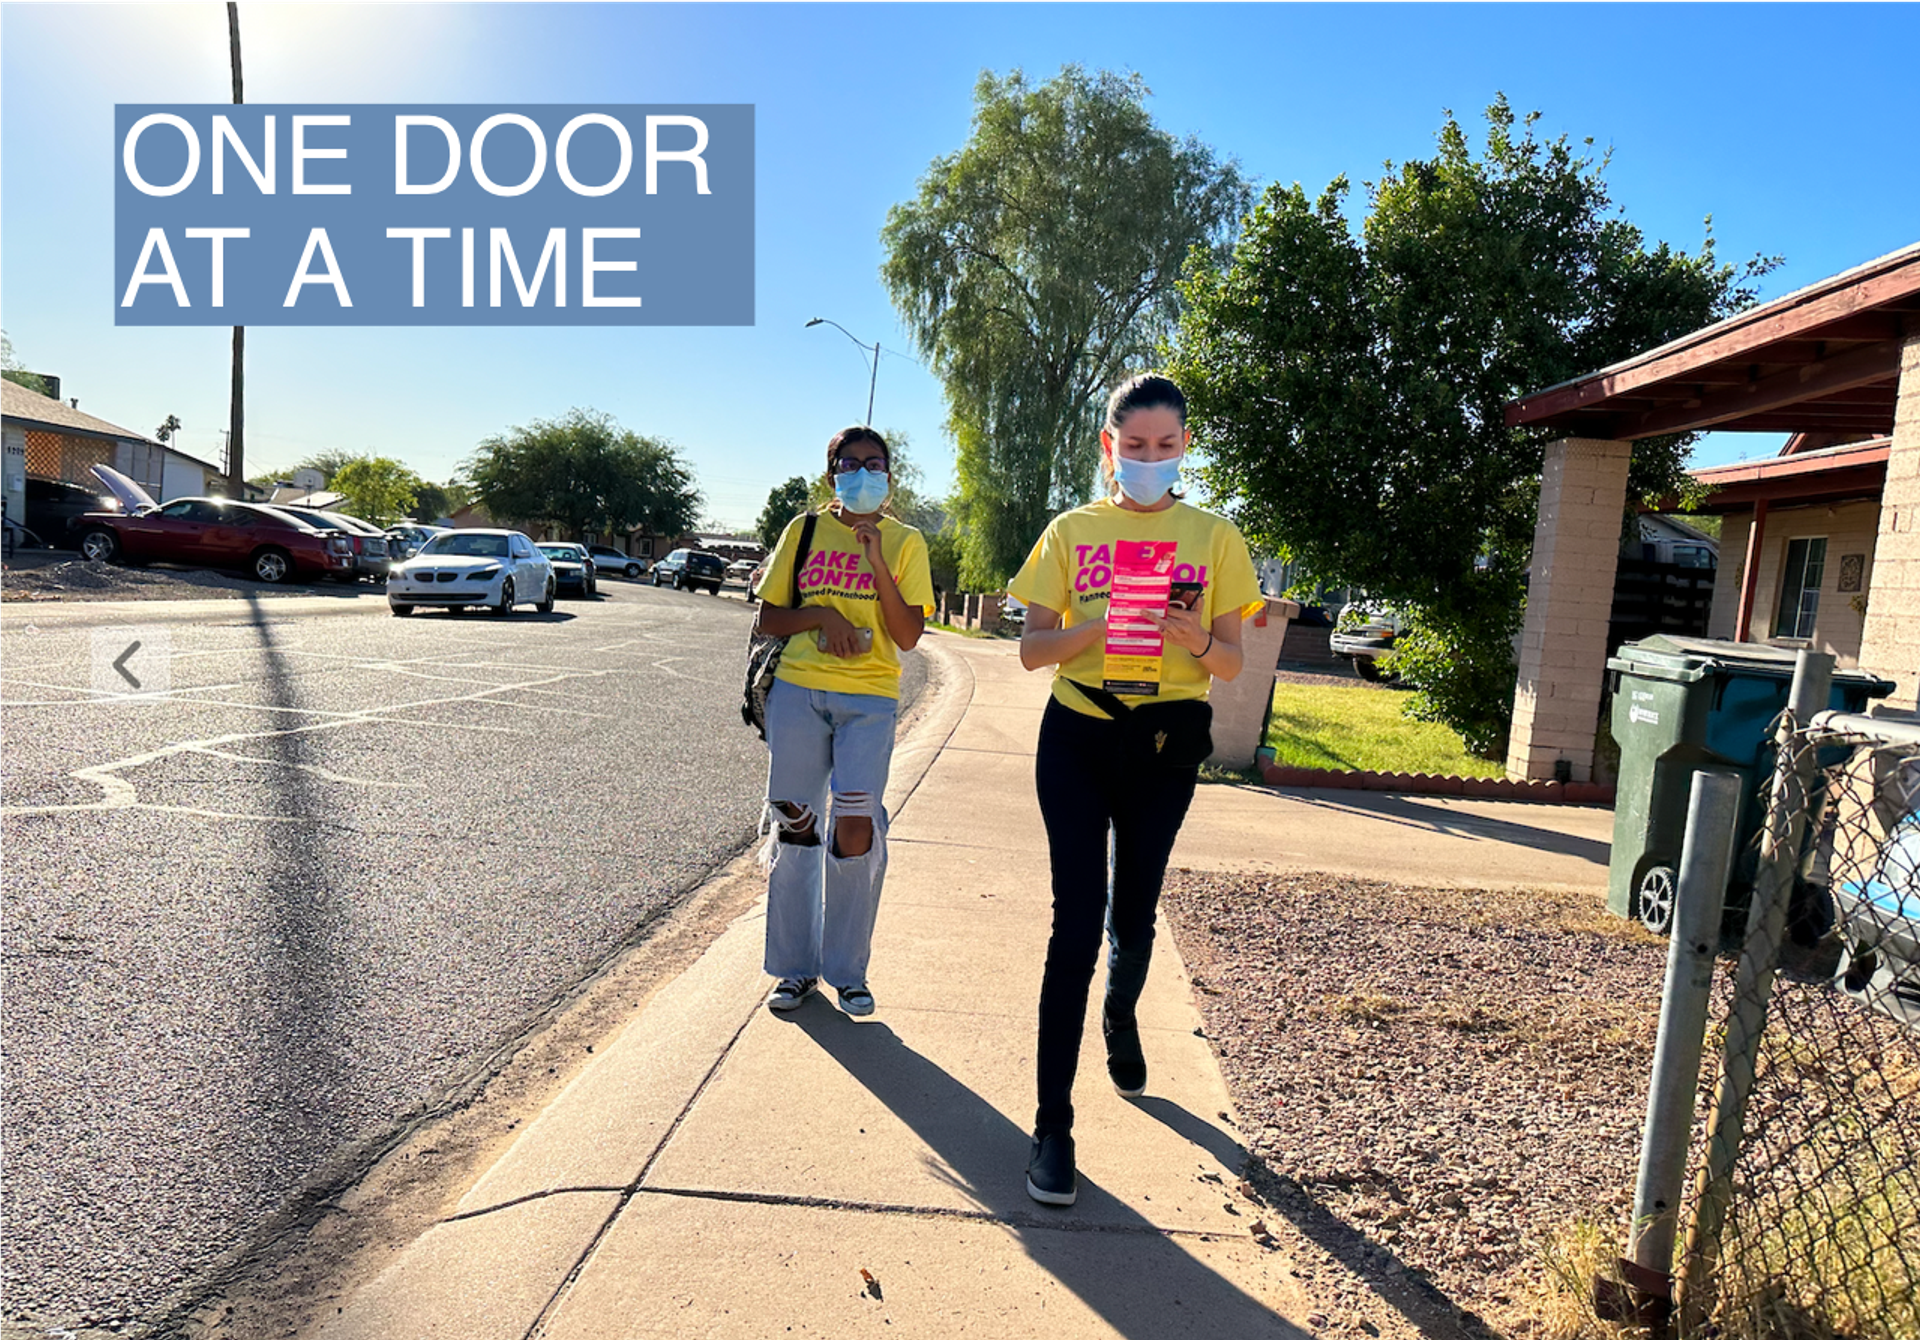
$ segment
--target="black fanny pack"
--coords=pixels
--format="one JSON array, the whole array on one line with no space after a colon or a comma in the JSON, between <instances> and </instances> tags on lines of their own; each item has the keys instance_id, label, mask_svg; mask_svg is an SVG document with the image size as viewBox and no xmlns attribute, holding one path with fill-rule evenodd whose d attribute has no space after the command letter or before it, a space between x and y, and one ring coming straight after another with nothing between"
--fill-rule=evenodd
<instances>
[{"instance_id":1,"label":"black fanny pack","mask_svg":"<svg viewBox=\"0 0 1920 1340\"><path fill-rule=\"evenodd\" d=\"M1211 734L1212 707L1202 699L1180 699L1129 706L1109 691L1070 680L1066 681L1090 702L1107 713L1123 732L1127 760L1165 767L1194 768L1211 756L1213 749Z\"/></svg>"}]
</instances>

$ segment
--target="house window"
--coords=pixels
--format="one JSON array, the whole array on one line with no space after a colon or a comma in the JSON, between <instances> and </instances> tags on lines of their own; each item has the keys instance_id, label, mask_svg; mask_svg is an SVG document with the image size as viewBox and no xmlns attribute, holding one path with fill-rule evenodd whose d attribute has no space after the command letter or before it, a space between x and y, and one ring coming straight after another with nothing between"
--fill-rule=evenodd
<instances>
[{"instance_id":1,"label":"house window","mask_svg":"<svg viewBox=\"0 0 1920 1340\"><path fill-rule=\"evenodd\" d=\"M653 553L653 542L651 538L641 538L634 542L637 547L632 556L651 559Z\"/></svg>"},{"instance_id":2,"label":"house window","mask_svg":"<svg viewBox=\"0 0 1920 1340\"><path fill-rule=\"evenodd\" d=\"M1773 635L1781 638L1810 639L1813 634L1823 576L1827 540L1823 537L1795 539L1789 541Z\"/></svg>"}]
</instances>

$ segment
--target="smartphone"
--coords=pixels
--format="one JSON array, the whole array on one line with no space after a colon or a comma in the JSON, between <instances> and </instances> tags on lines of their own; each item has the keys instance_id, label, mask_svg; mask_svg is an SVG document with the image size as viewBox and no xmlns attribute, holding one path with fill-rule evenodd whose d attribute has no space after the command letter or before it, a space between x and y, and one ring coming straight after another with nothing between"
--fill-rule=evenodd
<instances>
[{"instance_id":1,"label":"smartphone","mask_svg":"<svg viewBox=\"0 0 1920 1340\"><path fill-rule=\"evenodd\" d=\"M1193 610L1198 607L1204 590L1204 582L1176 582L1171 586L1169 605L1178 605L1188 610Z\"/></svg>"},{"instance_id":2,"label":"smartphone","mask_svg":"<svg viewBox=\"0 0 1920 1340\"><path fill-rule=\"evenodd\" d=\"M873 628L862 627L856 630L858 640L859 652L864 653L871 651L873 640ZM824 652L827 648L827 642L824 630L816 630L815 638L818 649Z\"/></svg>"}]
</instances>

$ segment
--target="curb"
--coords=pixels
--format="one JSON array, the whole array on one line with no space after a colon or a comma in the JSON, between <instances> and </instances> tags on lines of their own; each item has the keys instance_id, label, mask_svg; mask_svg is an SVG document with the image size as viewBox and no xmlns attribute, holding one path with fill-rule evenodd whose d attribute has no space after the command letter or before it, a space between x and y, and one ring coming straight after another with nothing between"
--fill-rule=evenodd
<instances>
[{"instance_id":1,"label":"curb","mask_svg":"<svg viewBox=\"0 0 1920 1340\"><path fill-rule=\"evenodd\" d=\"M1614 805L1616 788L1598 783L1481 778L1397 772L1351 771L1306 768L1262 762L1259 769L1269 786L1287 789L1347 789L1554 804Z\"/></svg>"}]
</instances>

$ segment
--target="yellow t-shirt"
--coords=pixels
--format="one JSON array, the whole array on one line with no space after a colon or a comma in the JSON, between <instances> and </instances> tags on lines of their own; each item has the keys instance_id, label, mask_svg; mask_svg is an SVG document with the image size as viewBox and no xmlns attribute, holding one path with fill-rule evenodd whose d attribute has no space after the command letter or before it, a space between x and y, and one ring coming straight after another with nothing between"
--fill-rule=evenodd
<instances>
[{"instance_id":1,"label":"yellow t-shirt","mask_svg":"<svg viewBox=\"0 0 1920 1340\"><path fill-rule=\"evenodd\" d=\"M1064 628L1104 617L1112 582L1112 547L1115 541L1172 541L1178 544L1173 581L1204 583L1196 610L1207 627L1220 615L1237 609L1244 618L1264 609L1264 598L1244 539L1231 521L1180 502L1159 512L1133 512L1106 498L1054 517L1008 589L1022 601L1060 612ZM1127 703L1205 698L1212 678L1192 654L1168 641L1164 648L1159 692L1156 696L1118 695ZM1098 642L1056 668L1052 695L1063 704L1088 716L1105 717L1085 696L1060 682L1067 678L1099 688L1104 678L1105 648Z\"/></svg>"},{"instance_id":2,"label":"yellow t-shirt","mask_svg":"<svg viewBox=\"0 0 1920 1340\"><path fill-rule=\"evenodd\" d=\"M854 658L839 658L820 648L812 631L789 636L775 677L808 689L899 698L900 661L897 647L887 632L871 572L852 530L828 510L818 514L808 558L800 573L801 606L829 606L845 616L856 629L872 629L872 649ZM926 616L934 611L927 543L920 531L884 515L879 521L883 558L907 606L919 605ZM792 571L805 514L791 522L777 542L759 588L761 599L772 606L789 607L793 593Z\"/></svg>"}]
</instances>

